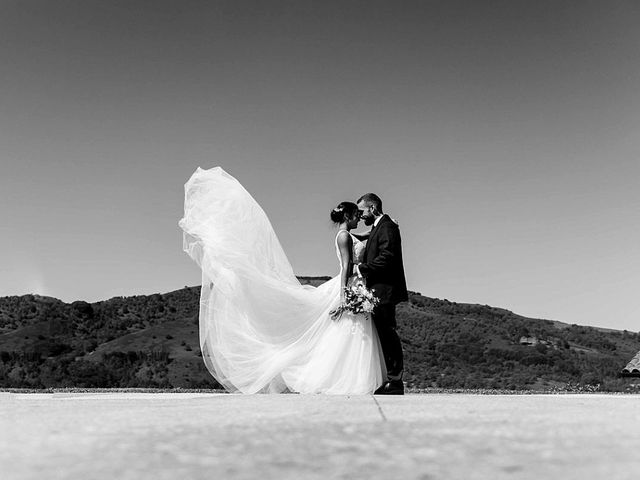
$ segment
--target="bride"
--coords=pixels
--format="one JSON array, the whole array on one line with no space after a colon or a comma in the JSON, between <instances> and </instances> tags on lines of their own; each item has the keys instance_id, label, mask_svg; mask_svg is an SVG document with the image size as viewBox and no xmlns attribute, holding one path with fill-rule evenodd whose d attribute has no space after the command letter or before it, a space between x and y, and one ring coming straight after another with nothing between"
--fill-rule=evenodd
<instances>
[{"instance_id":1,"label":"bride","mask_svg":"<svg viewBox=\"0 0 640 480\"><path fill-rule=\"evenodd\" d=\"M343 287L358 279L352 273L352 265L361 261L365 245L349 232L358 226L359 212L355 203L343 202L331 212L331 219L339 226L335 244L341 273L318 287L300 285L264 211L236 179L219 167L207 170L198 168L185 185L184 217L178 222L183 231L185 251L202 269L202 286L200 304L200 343L204 361L211 374L230 391L246 393L268 392L273 393L288 392L338 394L371 394L381 385L386 374L379 339L369 314L344 313L335 321L330 313L343 302Z\"/></svg>"}]
</instances>

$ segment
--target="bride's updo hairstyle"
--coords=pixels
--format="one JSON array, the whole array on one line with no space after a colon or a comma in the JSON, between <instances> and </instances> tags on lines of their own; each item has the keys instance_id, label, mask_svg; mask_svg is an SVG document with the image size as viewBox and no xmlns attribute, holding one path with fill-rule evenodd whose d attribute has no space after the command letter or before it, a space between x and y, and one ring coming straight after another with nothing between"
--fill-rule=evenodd
<instances>
[{"instance_id":1,"label":"bride's updo hairstyle","mask_svg":"<svg viewBox=\"0 0 640 480\"><path fill-rule=\"evenodd\" d=\"M352 202L341 202L338 206L331 211L330 216L331 220L336 224L340 224L350 219L354 218L358 212L358 208L356 204Z\"/></svg>"}]
</instances>

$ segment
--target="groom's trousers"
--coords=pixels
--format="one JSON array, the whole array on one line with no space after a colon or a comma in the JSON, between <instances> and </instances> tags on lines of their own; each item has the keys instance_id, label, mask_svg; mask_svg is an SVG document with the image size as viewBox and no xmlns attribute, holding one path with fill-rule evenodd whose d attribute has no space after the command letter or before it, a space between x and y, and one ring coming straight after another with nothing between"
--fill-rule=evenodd
<instances>
[{"instance_id":1,"label":"groom's trousers","mask_svg":"<svg viewBox=\"0 0 640 480\"><path fill-rule=\"evenodd\" d=\"M380 341L387 371L387 376L389 380L401 380L403 371L403 354L401 342L396 330L397 326L395 312L395 305L391 304L383 304L375 307L372 313L372 319L376 328Z\"/></svg>"}]
</instances>

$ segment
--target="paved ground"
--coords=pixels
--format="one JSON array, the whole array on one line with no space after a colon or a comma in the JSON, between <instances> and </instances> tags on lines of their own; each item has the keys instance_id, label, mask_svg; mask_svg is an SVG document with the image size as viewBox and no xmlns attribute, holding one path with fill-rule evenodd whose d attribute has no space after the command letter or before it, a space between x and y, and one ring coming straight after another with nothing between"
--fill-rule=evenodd
<instances>
[{"instance_id":1,"label":"paved ground","mask_svg":"<svg viewBox=\"0 0 640 480\"><path fill-rule=\"evenodd\" d=\"M295 479L299 478L390 479L616 479L637 478L640 474L640 396L590 395L408 395L404 397L352 397L285 395L276 396L176 393L154 394L131 393L21 394L0 393L0 479L155 479Z\"/></svg>"}]
</instances>

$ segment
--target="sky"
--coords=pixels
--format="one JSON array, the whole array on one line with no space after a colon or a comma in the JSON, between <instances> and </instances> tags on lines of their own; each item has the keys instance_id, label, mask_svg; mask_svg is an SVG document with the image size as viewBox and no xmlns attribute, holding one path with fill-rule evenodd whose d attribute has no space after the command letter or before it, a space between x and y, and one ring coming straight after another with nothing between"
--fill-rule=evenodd
<instances>
[{"instance_id":1,"label":"sky","mask_svg":"<svg viewBox=\"0 0 640 480\"><path fill-rule=\"evenodd\" d=\"M178 220L182 217L184 184L197 167L221 166L238 179L266 211L297 275L337 275L330 211L338 203L373 191L382 197L384 210L400 223L408 288L427 296L502 307L527 316L634 331L640 330L640 7L637 1L309 1L17 0L3 0L0 21L0 296L35 293L72 301L166 292L200 283L200 271L183 251Z\"/></svg>"}]
</instances>

